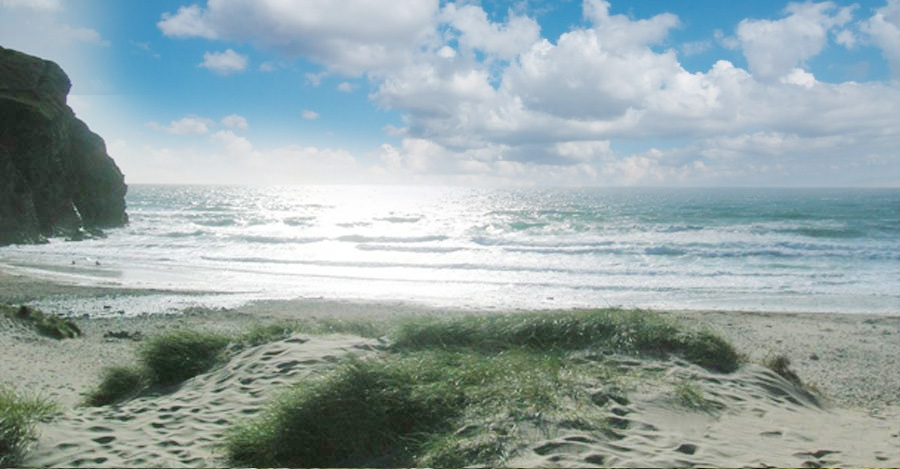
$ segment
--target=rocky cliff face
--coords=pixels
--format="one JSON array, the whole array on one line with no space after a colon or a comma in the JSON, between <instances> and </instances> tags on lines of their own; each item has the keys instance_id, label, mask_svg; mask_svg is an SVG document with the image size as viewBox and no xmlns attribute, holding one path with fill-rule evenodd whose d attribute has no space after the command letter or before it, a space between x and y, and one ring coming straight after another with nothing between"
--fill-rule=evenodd
<instances>
[{"instance_id":1,"label":"rocky cliff face","mask_svg":"<svg viewBox=\"0 0 900 469\"><path fill-rule=\"evenodd\" d=\"M124 198L127 190L122 173L107 153L103 140L78 119L65 102L71 86L69 79L60 67L52 62L0 47L0 244L39 242L51 236L67 236L75 238L102 228L121 226L127 222Z\"/></svg>"}]
</instances>

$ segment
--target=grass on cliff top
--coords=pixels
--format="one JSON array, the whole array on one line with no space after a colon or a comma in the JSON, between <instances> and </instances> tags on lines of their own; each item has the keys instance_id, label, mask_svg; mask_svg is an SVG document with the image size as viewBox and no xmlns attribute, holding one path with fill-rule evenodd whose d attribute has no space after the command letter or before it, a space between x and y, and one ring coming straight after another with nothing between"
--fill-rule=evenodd
<instances>
[{"instance_id":1,"label":"grass on cliff top","mask_svg":"<svg viewBox=\"0 0 900 469\"><path fill-rule=\"evenodd\" d=\"M16 467L20 465L28 448L34 439L34 426L38 421L53 416L57 411L56 405L44 399L23 396L3 387L0 387L0 467Z\"/></svg>"},{"instance_id":2,"label":"grass on cliff top","mask_svg":"<svg viewBox=\"0 0 900 469\"><path fill-rule=\"evenodd\" d=\"M18 307L6 305L0 305L0 312L10 318L20 322L33 329L40 334L50 338L59 339L73 338L81 336L82 332L74 321L54 315L49 315L37 309L22 305Z\"/></svg>"},{"instance_id":3,"label":"grass on cliff top","mask_svg":"<svg viewBox=\"0 0 900 469\"><path fill-rule=\"evenodd\" d=\"M738 355L728 343L710 333L687 331L655 314L614 310L441 318L429 317L402 320L386 326L392 345L380 358L348 360L329 376L300 383L275 400L261 416L235 428L227 435L226 450L233 464L242 466L319 467L460 467L474 465L502 465L529 437L556 428L573 428L590 432L614 432L616 419L603 409L628 400L621 392L619 372L601 358L583 359L618 354L660 357L674 354L712 370L728 372L739 367Z\"/></svg>"}]
</instances>

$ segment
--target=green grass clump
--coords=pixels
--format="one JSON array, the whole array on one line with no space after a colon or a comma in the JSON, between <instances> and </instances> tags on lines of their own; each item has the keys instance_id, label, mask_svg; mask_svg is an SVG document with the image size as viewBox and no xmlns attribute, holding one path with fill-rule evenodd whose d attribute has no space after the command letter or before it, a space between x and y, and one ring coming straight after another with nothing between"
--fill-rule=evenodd
<instances>
[{"instance_id":1,"label":"green grass clump","mask_svg":"<svg viewBox=\"0 0 900 469\"><path fill-rule=\"evenodd\" d=\"M442 421L441 416L452 412L454 407L438 397L431 402L415 394L409 369L392 363L355 361L348 364L327 379L304 385L281 397L270 411L260 419L239 429L228 437L227 446L232 462L242 465L291 467L361 467L370 465L370 459L381 456L388 460L380 465L392 465L393 460L406 460L415 441L403 441L402 437L431 430Z\"/></svg>"},{"instance_id":2,"label":"green grass clump","mask_svg":"<svg viewBox=\"0 0 900 469\"><path fill-rule=\"evenodd\" d=\"M566 384L561 358L540 356L531 352L509 351L488 358L474 351L428 351L414 354L390 354L380 359L350 360L329 376L316 381L302 383L281 396L262 416L233 430L227 437L226 449L234 465L293 467L355 467L452 466L468 461L497 461L503 457L506 439L511 439L517 424L530 419L536 419L563 407L561 397L573 389ZM464 421L482 423L461 430Z\"/></svg>"},{"instance_id":3,"label":"green grass clump","mask_svg":"<svg viewBox=\"0 0 900 469\"><path fill-rule=\"evenodd\" d=\"M207 371L223 360L226 346L234 340L229 336L215 333L186 330L179 330L145 340L138 350L138 366L117 366L105 368L98 387L86 394L85 405L102 406L123 400L148 388L160 388L174 385Z\"/></svg>"},{"instance_id":4,"label":"green grass clump","mask_svg":"<svg viewBox=\"0 0 900 469\"><path fill-rule=\"evenodd\" d=\"M148 371L153 384L163 386L172 385L181 382L208 370L222 359L222 353L230 341L230 337L220 334L187 330L179 330L165 335L154 337L143 343L138 353L140 363Z\"/></svg>"},{"instance_id":5,"label":"green grass clump","mask_svg":"<svg viewBox=\"0 0 900 469\"><path fill-rule=\"evenodd\" d=\"M790 382L800 387L803 387L803 383L800 377L790 368L791 362L787 356L780 354L779 355L771 356L764 361L763 365Z\"/></svg>"},{"instance_id":6,"label":"green grass clump","mask_svg":"<svg viewBox=\"0 0 900 469\"><path fill-rule=\"evenodd\" d=\"M58 411L56 405L44 399L23 397L8 389L0 387L0 467L14 467L19 465L24 457L29 445L34 438L34 424L42 419L50 417Z\"/></svg>"},{"instance_id":7,"label":"green grass clump","mask_svg":"<svg viewBox=\"0 0 900 469\"><path fill-rule=\"evenodd\" d=\"M378 359L352 359L327 377L301 383L282 395L258 418L233 428L226 438L226 451L233 465L297 467L460 467L474 465L500 465L536 432L552 432L554 428L575 428L586 431L606 431L611 424L594 395L597 387L617 389L620 371L596 358L607 353L662 356L674 354L712 370L728 372L737 368L740 360L731 345L711 333L686 330L652 313L605 310L443 318L429 317L408 318L364 327L370 337L390 336L392 344ZM714 406L696 389L683 388L682 399L693 406ZM343 333L353 328L352 321L338 325ZM274 336L285 333L276 327ZM623 395L614 400L627 402ZM308 321L302 326L310 333Z\"/></svg>"},{"instance_id":8,"label":"green grass clump","mask_svg":"<svg viewBox=\"0 0 900 469\"><path fill-rule=\"evenodd\" d=\"M0 305L0 312L13 319L23 322L40 334L50 338L59 339L75 338L81 336L82 332L73 320L54 315L48 315L39 310L23 305L18 307L14 307L6 305Z\"/></svg>"},{"instance_id":9,"label":"green grass clump","mask_svg":"<svg viewBox=\"0 0 900 469\"><path fill-rule=\"evenodd\" d=\"M301 333L313 335L346 334L363 337L374 338L386 335L390 327L386 321L372 321L360 319L351 320L331 318L305 318L294 320L281 320L273 322L255 324L245 333L234 340L238 343L248 346L255 346L283 339L297 333Z\"/></svg>"},{"instance_id":10,"label":"green grass clump","mask_svg":"<svg viewBox=\"0 0 900 469\"><path fill-rule=\"evenodd\" d=\"M721 404L707 398L701 388L692 383L684 382L680 382L674 386L675 395L679 403L683 406L691 409L709 413L720 410L724 407Z\"/></svg>"},{"instance_id":11,"label":"green grass clump","mask_svg":"<svg viewBox=\"0 0 900 469\"><path fill-rule=\"evenodd\" d=\"M493 351L517 347L526 347L539 350L555 349L574 350L590 347L604 349L617 353L661 355L675 354L711 370L729 372L736 370L740 364L738 354L730 344L709 332L686 331L662 317L652 313L640 311L600 310L590 311L483 316L445 319L431 317L408 321L399 327L393 345L398 350L426 349L436 347L463 347L486 351Z\"/></svg>"},{"instance_id":12,"label":"green grass clump","mask_svg":"<svg viewBox=\"0 0 900 469\"><path fill-rule=\"evenodd\" d=\"M113 366L104 368L100 383L97 388L87 394L85 404L89 406L102 406L117 402L138 394L148 386L147 373L139 367L127 366Z\"/></svg>"}]
</instances>

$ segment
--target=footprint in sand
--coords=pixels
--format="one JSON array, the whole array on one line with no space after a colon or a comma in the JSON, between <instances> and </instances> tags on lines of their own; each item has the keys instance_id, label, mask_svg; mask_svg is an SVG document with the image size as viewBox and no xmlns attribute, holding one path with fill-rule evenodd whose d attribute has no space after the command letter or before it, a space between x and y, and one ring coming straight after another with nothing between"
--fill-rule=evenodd
<instances>
[{"instance_id":1,"label":"footprint in sand","mask_svg":"<svg viewBox=\"0 0 900 469\"><path fill-rule=\"evenodd\" d=\"M631 425L631 420L619 417L620 416L611 416L606 419L608 424L614 428L621 430L628 429Z\"/></svg>"},{"instance_id":2,"label":"footprint in sand","mask_svg":"<svg viewBox=\"0 0 900 469\"><path fill-rule=\"evenodd\" d=\"M533 451L539 455L543 456L555 454L580 454L591 450L591 448L585 444L563 441L562 442L556 441L551 441L534 448Z\"/></svg>"},{"instance_id":3,"label":"footprint in sand","mask_svg":"<svg viewBox=\"0 0 900 469\"><path fill-rule=\"evenodd\" d=\"M691 455L695 454L699 447L694 444L685 443L678 446L675 450L676 451L687 455Z\"/></svg>"},{"instance_id":4,"label":"footprint in sand","mask_svg":"<svg viewBox=\"0 0 900 469\"><path fill-rule=\"evenodd\" d=\"M102 437L94 438L92 441L102 445L106 445L116 440L117 439L113 436L106 436Z\"/></svg>"}]
</instances>

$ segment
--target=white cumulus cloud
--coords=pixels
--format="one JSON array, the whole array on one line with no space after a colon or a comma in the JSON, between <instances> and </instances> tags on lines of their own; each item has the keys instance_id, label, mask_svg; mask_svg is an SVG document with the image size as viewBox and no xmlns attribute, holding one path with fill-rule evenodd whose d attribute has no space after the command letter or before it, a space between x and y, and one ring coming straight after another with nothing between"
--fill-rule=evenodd
<instances>
[{"instance_id":1,"label":"white cumulus cloud","mask_svg":"<svg viewBox=\"0 0 900 469\"><path fill-rule=\"evenodd\" d=\"M245 42L289 58L304 57L323 66L307 75L308 85L319 86L325 77L365 75L374 105L402 113L402 127L384 126L385 132L401 142L380 147L371 173L405 182L427 182L438 176L460 183L639 184L675 184L712 181L792 181L791 177L810 178L808 168L868 167L872 175L892 164L897 171L896 148L900 147L900 88L887 83L832 83L818 80L808 63L831 43L850 49L868 43L880 46L897 77L900 72L900 0L889 0L862 23L853 21L854 9L831 2L790 3L779 17L741 20L731 36L717 29L710 41L671 45L671 33L682 21L670 12L644 18L613 14L607 0L583 0L583 22L557 37L542 37L539 24L520 9L492 17L476 2L399 1L375 7L360 0L351 0L344 9L326 8L326 0L211 0L165 16L158 27L169 36ZM258 151L228 130L214 135L215 142L289 163L291 155L308 162L320 159L350 162L345 156L301 146L280 152ZM679 54L710 53L714 44L743 52L749 66L745 68L721 59L705 71L689 71L682 66ZM822 182L840 181L841 171L821 171ZM337 84L338 91L354 91L351 80ZM302 117L312 120L320 116L314 110L303 110Z\"/></svg>"},{"instance_id":2,"label":"white cumulus cloud","mask_svg":"<svg viewBox=\"0 0 900 469\"><path fill-rule=\"evenodd\" d=\"M221 146L229 156L246 157L254 156L254 149L252 143L245 137L238 136L233 132L229 130L222 130L211 135L211 140Z\"/></svg>"},{"instance_id":3,"label":"white cumulus cloud","mask_svg":"<svg viewBox=\"0 0 900 469\"><path fill-rule=\"evenodd\" d=\"M192 6L180 7L176 14L163 13L162 18L157 24L160 29L166 36L183 38L188 37L201 37L209 39L216 39L218 36L212 27L208 25L204 16L204 12L199 5L190 5Z\"/></svg>"},{"instance_id":4,"label":"white cumulus cloud","mask_svg":"<svg viewBox=\"0 0 900 469\"><path fill-rule=\"evenodd\" d=\"M237 53L231 49L227 49L223 52L209 52L205 53L203 62L199 64L200 67L208 69L220 75L227 75L240 72L246 70L249 64L249 60L247 56Z\"/></svg>"},{"instance_id":5,"label":"white cumulus cloud","mask_svg":"<svg viewBox=\"0 0 900 469\"><path fill-rule=\"evenodd\" d=\"M880 47L885 58L889 62L894 79L900 80L900 0L887 0L887 4L883 7L876 10L874 15L863 24L862 28L875 44Z\"/></svg>"},{"instance_id":6,"label":"white cumulus cloud","mask_svg":"<svg viewBox=\"0 0 900 469\"><path fill-rule=\"evenodd\" d=\"M222 119L222 124L229 128L237 130L249 130L249 125L246 119L242 116L235 114L227 116Z\"/></svg>"},{"instance_id":7,"label":"white cumulus cloud","mask_svg":"<svg viewBox=\"0 0 900 469\"><path fill-rule=\"evenodd\" d=\"M305 109L303 110L302 110L301 114L304 119L311 120L315 120L319 118L320 117L319 113L316 112L311 110Z\"/></svg>"},{"instance_id":8,"label":"white cumulus cloud","mask_svg":"<svg viewBox=\"0 0 900 469\"><path fill-rule=\"evenodd\" d=\"M789 4L785 11L789 16L776 20L756 20L746 19L740 22L737 29L737 37L742 45L744 54L754 75L762 79L776 79L788 73L794 68L820 53L827 43L829 31L846 24L852 20L853 7L838 8L832 1L817 3L808 2Z\"/></svg>"},{"instance_id":9,"label":"white cumulus cloud","mask_svg":"<svg viewBox=\"0 0 900 469\"><path fill-rule=\"evenodd\" d=\"M478 50L501 59L508 60L513 58L539 39L540 33L540 27L534 19L509 13L509 18L506 23L494 23L488 20L487 14L481 7L474 5L466 5L458 6L454 3L450 3L443 10L439 16L439 20L453 27L458 33L458 42L461 48L472 50Z\"/></svg>"},{"instance_id":10,"label":"white cumulus cloud","mask_svg":"<svg viewBox=\"0 0 900 469\"><path fill-rule=\"evenodd\" d=\"M211 128L215 123L211 120L206 118L193 116L188 116L172 122L168 125L161 125L155 122L148 123L148 127L176 135L200 135L209 133Z\"/></svg>"},{"instance_id":11,"label":"white cumulus cloud","mask_svg":"<svg viewBox=\"0 0 900 469\"><path fill-rule=\"evenodd\" d=\"M340 91L344 93L352 93L358 86L354 84L347 82L341 82L337 87L338 91Z\"/></svg>"},{"instance_id":12,"label":"white cumulus cloud","mask_svg":"<svg viewBox=\"0 0 900 469\"><path fill-rule=\"evenodd\" d=\"M438 0L397 0L389 2L374 2L367 0L346 0L337 9L333 0L210 0L205 7L198 5L180 8L176 13L166 13L158 23L159 29L169 37L197 37L251 42L260 47L275 50L291 57L308 57L337 72L353 75L403 62L414 50L411 46L431 31L433 17L438 10Z\"/></svg>"},{"instance_id":13,"label":"white cumulus cloud","mask_svg":"<svg viewBox=\"0 0 900 469\"><path fill-rule=\"evenodd\" d=\"M0 0L0 7L13 8L27 8L39 11L43 11L50 12L59 10L61 7L61 0Z\"/></svg>"}]
</instances>

